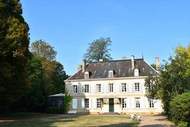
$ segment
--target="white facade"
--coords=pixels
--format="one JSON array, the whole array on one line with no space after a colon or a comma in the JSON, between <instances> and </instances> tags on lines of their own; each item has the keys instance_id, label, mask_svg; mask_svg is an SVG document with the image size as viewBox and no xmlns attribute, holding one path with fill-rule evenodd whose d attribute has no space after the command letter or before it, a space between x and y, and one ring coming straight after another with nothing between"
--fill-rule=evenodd
<instances>
[{"instance_id":1,"label":"white facade","mask_svg":"<svg viewBox=\"0 0 190 127\"><path fill-rule=\"evenodd\" d=\"M78 112L102 113L112 112L123 113L133 113L137 112L142 113L158 113L162 112L162 105L160 100L152 100L148 99L145 95L145 86L144 88L145 80L146 76L140 76L136 75L133 77L108 78L92 79L84 79L70 80L66 80L66 89L69 95L70 94L73 98L70 111L71 110L75 110Z\"/></svg>"}]
</instances>

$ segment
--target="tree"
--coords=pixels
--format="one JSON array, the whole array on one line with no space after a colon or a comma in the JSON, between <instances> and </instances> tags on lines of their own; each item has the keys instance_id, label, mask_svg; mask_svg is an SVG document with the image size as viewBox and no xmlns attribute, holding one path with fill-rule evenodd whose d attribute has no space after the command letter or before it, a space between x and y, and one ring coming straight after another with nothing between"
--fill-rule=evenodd
<instances>
[{"instance_id":1,"label":"tree","mask_svg":"<svg viewBox=\"0 0 190 127\"><path fill-rule=\"evenodd\" d=\"M10 106L20 98L24 93L28 83L27 76L27 63L29 55L28 44L29 46L29 38L28 34L29 28L22 15L22 11L21 4L19 0L0 0L0 62L0 67L1 65L0 72L0 112L6 111L10 109Z\"/></svg>"},{"instance_id":2,"label":"tree","mask_svg":"<svg viewBox=\"0 0 190 127\"><path fill-rule=\"evenodd\" d=\"M88 62L96 62L100 60L98 59L102 59L107 61L108 60L112 59L110 54L109 51L110 51L109 46L110 46L112 41L111 40L110 38L100 38L96 40L95 40L91 43L89 45L89 49L88 47L87 52L84 57L87 61Z\"/></svg>"},{"instance_id":3,"label":"tree","mask_svg":"<svg viewBox=\"0 0 190 127\"><path fill-rule=\"evenodd\" d=\"M41 43L37 42L32 43L32 47L31 49L33 54L32 55L28 65L28 71L29 79L31 86L27 91L26 93L19 102L17 107L22 107L23 110L25 107L27 111L44 112L46 108L47 100L48 96L52 94L63 93L64 93L64 89L65 85L64 80L68 77L65 72L62 64L56 61L55 62L56 53L55 55L56 52L51 45L50 45L45 42L40 41L40 42Z\"/></svg>"},{"instance_id":4,"label":"tree","mask_svg":"<svg viewBox=\"0 0 190 127\"><path fill-rule=\"evenodd\" d=\"M46 59L51 61L56 59L56 55L57 53L51 45L50 45L46 42L42 40L38 40L34 42L31 44L31 51L34 55L46 58Z\"/></svg>"},{"instance_id":5,"label":"tree","mask_svg":"<svg viewBox=\"0 0 190 127\"><path fill-rule=\"evenodd\" d=\"M183 127L189 127L190 125L190 112L189 108L190 110L190 92L185 92L187 93L184 93L173 98L171 102L170 103L170 108L171 106L170 112L170 116L171 114L172 118L176 123L176 124L180 124L182 123L187 125L186 126ZM188 124L189 124L188 126L187 124Z\"/></svg>"},{"instance_id":6,"label":"tree","mask_svg":"<svg viewBox=\"0 0 190 127\"><path fill-rule=\"evenodd\" d=\"M169 62L165 64L164 68L161 72L157 80L158 81L153 83L155 83L153 88L156 88L151 91L148 91L151 93L148 95L156 95L153 93L157 93L156 96L156 97L161 99L163 103L165 112L169 117L173 117L169 114L171 108L170 105L171 100L176 96L184 93L190 91L190 50L190 46L186 47L184 47L180 46L176 48L175 55L169 59ZM148 82L145 83L148 84Z\"/></svg>"}]
</instances>

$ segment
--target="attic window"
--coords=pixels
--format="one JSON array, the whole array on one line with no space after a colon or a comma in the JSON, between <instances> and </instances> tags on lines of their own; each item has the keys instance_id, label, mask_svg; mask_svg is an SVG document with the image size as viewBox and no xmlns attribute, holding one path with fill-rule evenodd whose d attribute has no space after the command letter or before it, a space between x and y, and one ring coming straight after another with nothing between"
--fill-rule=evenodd
<instances>
[{"instance_id":1,"label":"attic window","mask_svg":"<svg viewBox=\"0 0 190 127\"><path fill-rule=\"evenodd\" d=\"M114 76L114 71L113 70L109 70L108 73L108 78L113 78Z\"/></svg>"},{"instance_id":2,"label":"attic window","mask_svg":"<svg viewBox=\"0 0 190 127\"><path fill-rule=\"evenodd\" d=\"M84 74L84 79L89 79L89 72L86 71Z\"/></svg>"},{"instance_id":3,"label":"attic window","mask_svg":"<svg viewBox=\"0 0 190 127\"><path fill-rule=\"evenodd\" d=\"M135 77L139 76L139 69L135 68L137 69L134 69L134 75Z\"/></svg>"}]
</instances>

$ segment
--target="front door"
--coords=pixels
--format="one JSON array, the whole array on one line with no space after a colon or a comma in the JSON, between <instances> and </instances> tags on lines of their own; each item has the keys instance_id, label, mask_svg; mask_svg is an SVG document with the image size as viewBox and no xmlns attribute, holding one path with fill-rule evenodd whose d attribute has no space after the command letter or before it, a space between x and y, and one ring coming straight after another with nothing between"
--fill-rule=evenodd
<instances>
[{"instance_id":1,"label":"front door","mask_svg":"<svg viewBox=\"0 0 190 127\"><path fill-rule=\"evenodd\" d=\"M114 100L115 99L111 98L109 100L109 112L114 112Z\"/></svg>"}]
</instances>

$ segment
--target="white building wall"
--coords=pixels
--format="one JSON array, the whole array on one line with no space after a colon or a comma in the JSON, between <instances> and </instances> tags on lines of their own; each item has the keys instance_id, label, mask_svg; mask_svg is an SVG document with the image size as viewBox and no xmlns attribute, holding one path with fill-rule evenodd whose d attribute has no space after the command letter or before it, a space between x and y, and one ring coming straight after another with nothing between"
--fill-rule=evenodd
<instances>
[{"instance_id":1,"label":"white building wall","mask_svg":"<svg viewBox=\"0 0 190 127\"><path fill-rule=\"evenodd\" d=\"M159 100L155 100L156 104L155 102L154 108L150 108L149 105L148 99L145 95L145 89L144 85L145 81L145 78L139 77L140 78L135 77L136 78L111 79L101 80L88 80L68 81L66 83L66 89L69 94L74 98L72 99L78 99L77 104L78 108L77 111L79 112L83 112L85 111L84 104L84 100L85 98L89 98L89 107L88 111L91 112L109 112L109 104L103 104L103 108L97 108L97 98L127 98L127 107L126 109L122 109L122 104L114 104L114 112L120 112L118 113L125 112L162 112L163 110L162 111L161 101ZM135 104L135 100L136 96L140 98L140 103L141 107L136 109ZM82 92L82 88L85 84L89 84L89 93L86 93ZM121 89L121 85L122 83L126 83L127 87L127 91L122 93ZM140 91L135 91L134 84L139 82L140 86ZM78 93L73 93L73 85L77 85L78 87ZM113 92L109 92L109 84L113 82ZM97 89L96 84L101 84L101 92L97 92ZM71 110L73 110L72 107L71 105Z\"/></svg>"}]
</instances>

